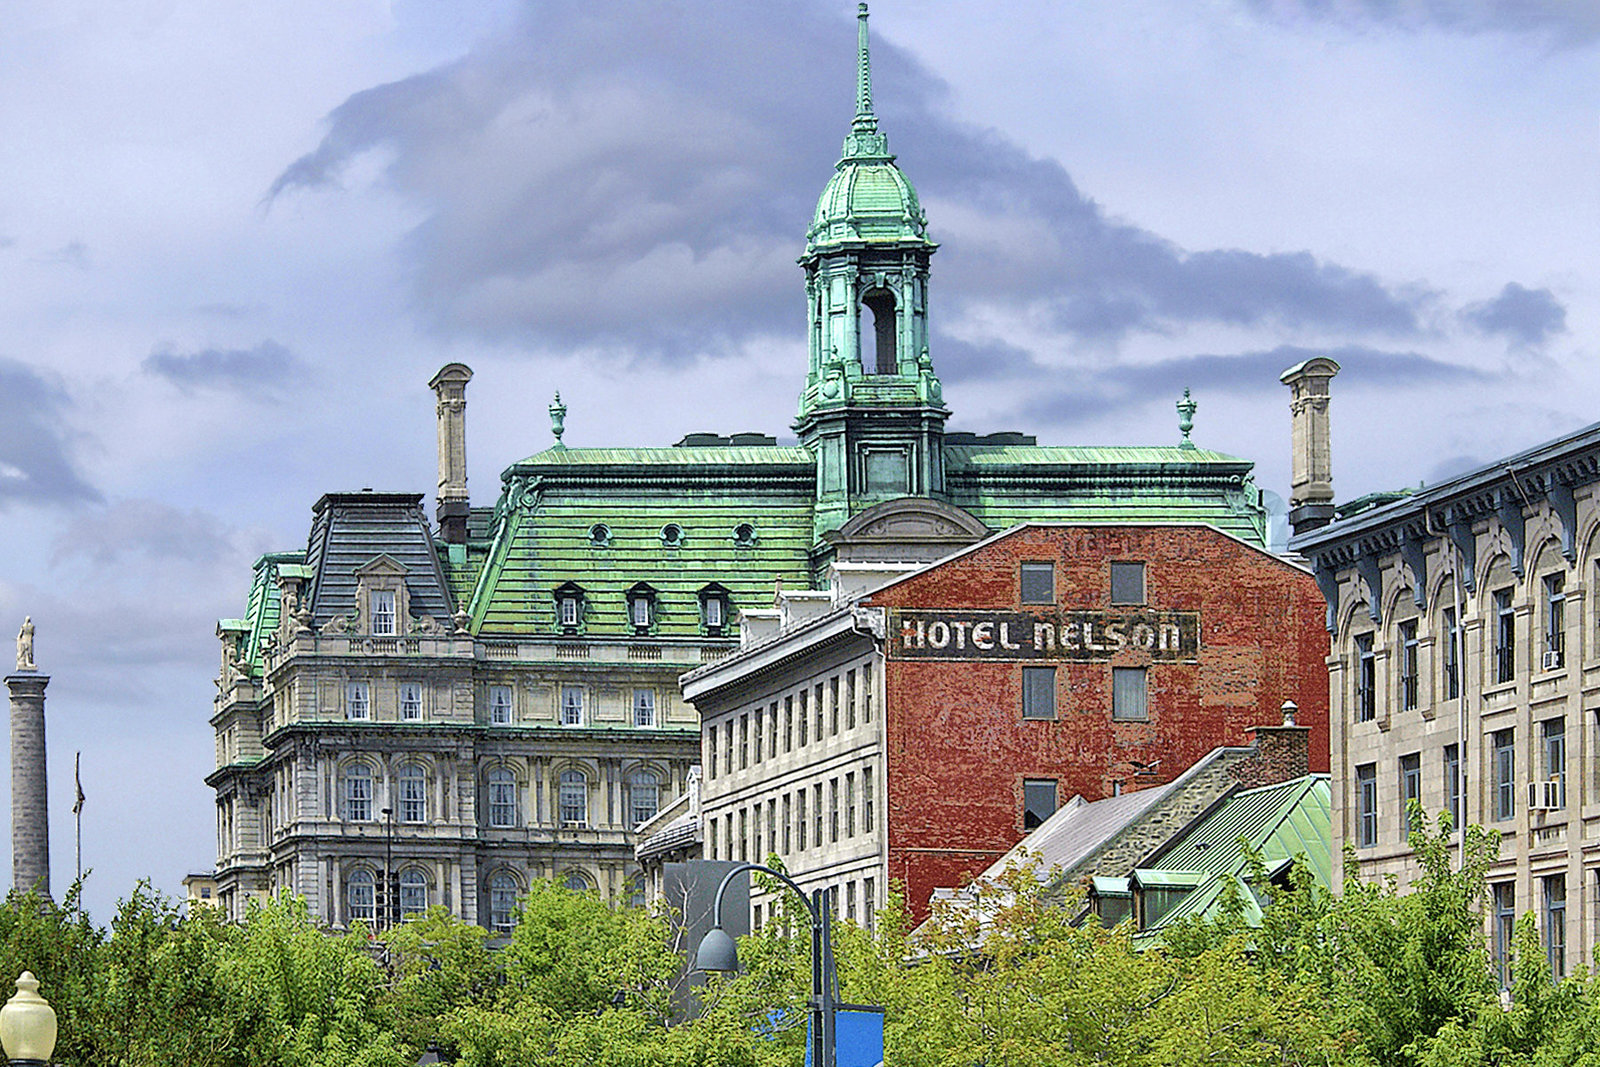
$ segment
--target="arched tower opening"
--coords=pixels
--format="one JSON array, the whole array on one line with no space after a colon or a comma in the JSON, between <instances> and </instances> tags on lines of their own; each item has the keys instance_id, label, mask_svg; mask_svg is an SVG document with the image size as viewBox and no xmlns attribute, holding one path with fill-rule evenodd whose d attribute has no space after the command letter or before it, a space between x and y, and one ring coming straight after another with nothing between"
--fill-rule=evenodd
<instances>
[{"instance_id":1,"label":"arched tower opening","mask_svg":"<svg viewBox=\"0 0 1600 1067\"><path fill-rule=\"evenodd\" d=\"M889 290L880 288L869 291L863 298L862 305L873 313L873 328L874 350L871 361L863 359L863 370L867 373L884 375L898 373L897 337L898 333L895 296Z\"/></svg>"}]
</instances>

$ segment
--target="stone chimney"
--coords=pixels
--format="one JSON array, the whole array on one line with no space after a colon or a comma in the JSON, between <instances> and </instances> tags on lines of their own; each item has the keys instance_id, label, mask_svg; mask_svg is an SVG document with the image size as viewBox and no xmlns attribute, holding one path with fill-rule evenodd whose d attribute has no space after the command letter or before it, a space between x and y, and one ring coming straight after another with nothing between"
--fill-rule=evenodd
<instances>
[{"instance_id":1,"label":"stone chimney","mask_svg":"<svg viewBox=\"0 0 1600 1067\"><path fill-rule=\"evenodd\" d=\"M35 890L46 899L50 897L49 829L47 803L45 720L45 691L50 678L39 673L33 662L33 627L30 618L19 635L16 671L4 679L10 695L12 808L13 888L19 891Z\"/></svg>"},{"instance_id":2,"label":"stone chimney","mask_svg":"<svg viewBox=\"0 0 1600 1067\"><path fill-rule=\"evenodd\" d=\"M1283 719L1281 724L1256 726L1246 731L1246 740L1255 750L1253 755L1233 766L1232 773L1245 789L1282 783L1303 777L1309 773L1309 727L1296 725L1294 716L1298 709L1292 701L1285 701L1282 709Z\"/></svg>"},{"instance_id":3,"label":"stone chimney","mask_svg":"<svg viewBox=\"0 0 1600 1067\"><path fill-rule=\"evenodd\" d=\"M1314 357L1286 370L1279 379L1291 388L1292 440L1292 475L1288 519L1292 532L1298 534L1327 525L1334 517L1331 477L1331 440L1329 416L1329 382L1340 370L1339 364L1327 357Z\"/></svg>"},{"instance_id":4,"label":"stone chimney","mask_svg":"<svg viewBox=\"0 0 1600 1067\"><path fill-rule=\"evenodd\" d=\"M469 504L465 450L465 390L473 372L462 363L450 363L439 370L429 383L437 398L438 468L437 521L442 539L447 543L464 544L467 538L467 523Z\"/></svg>"}]
</instances>

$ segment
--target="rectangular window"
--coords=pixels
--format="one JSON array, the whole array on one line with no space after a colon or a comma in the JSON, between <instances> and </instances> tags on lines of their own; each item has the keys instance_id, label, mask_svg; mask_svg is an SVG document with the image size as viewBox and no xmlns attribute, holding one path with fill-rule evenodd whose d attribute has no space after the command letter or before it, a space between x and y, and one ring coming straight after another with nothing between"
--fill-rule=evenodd
<instances>
[{"instance_id":1,"label":"rectangular window","mask_svg":"<svg viewBox=\"0 0 1600 1067\"><path fill-rule=\"evenodd\" d=\"M561 690L561 724L566 725L582 725L584 721L584 691L582 687L576 686L563 686Z\"/></svg>"},{"instance_id":2,"label":"rectangular window","mask_svg":"<svg viewBox=\"0 0 1600 1067\"><path fill-rule=\"evenodd\" d=\"M1399 624L1400 662L1400 688L1401 706L1403 710L1416 710L1419 702L1418 655L1418 625L1416 620L1407 620Z\"/></svg>"},{"instance_id":3,"label":"rectangular window","mask_svg":"<svg viewBox=\"0 0 1600 1067\"><path fill-rule=\"evenodd\" d=\"M1561 669L1565 665L1564 652L1565 610L1564 575L1557 573L1546 576L1543 580L1545 603L1545 635L1544 652L1541 664L1543 670Z\"/></svg>"},{"instance_id":4,"label":"rectangular window","mask_svg":"<svg viewBox=\"0 0 1600 1067\"><path fill-rule=\"evenodd\" d=\"M1419 753L1401 755L1399 760L1401 809L1400 816L1400 840L1408 840L1410 831L1411 801L1421 802L1422 784L1421 757Z\"/></svg>"},{"instance_id":5,"label":"rectangular window","mask_svg":"<svg viewBox=\"0 0 1600 1067\"><path fill-rule=\"evenodd\" d=\"M829 843L838 843L840 826L839 813L839 779L836 777L829 780Z\"/></svg>"},{"instance_id":6,"label":"rectangular window","mask_svg":"<svg viewBox=\"0 0 1600 1067\"><path fill-rule=\"evenodd\" d=\"M630 602L630 613L632 625L638 630L649 629L652 619L652 602L650 598L643 596L634 596Z\"/></svg>"},{"instance_id":7,"label":"rectangular window","mask_svg":"<svg viewBox=\"0 0 1600 1067\"><path fill-rule=\"evenodd\" d=\"M714 780L718 773L718 749L719 733L717 728L713 723L706 732L705 757L708 778ZM714 852L711 858L716 858Z\"/></svg>"},{"instance_id":8,"label":"rectangular window","mask_svg":"<svg viewBox=\"0 0 1600 1067\"><path fill-rule=\"evenodd\" d=\"M1566 977L1566 877L1565 872L1541 878L1544 904L1543 932L1548 961L1552 976L1558 980Z\"/></svg>"},{"instance_id":9,"label":"rectangular window","mask_svg":"<svg viewBox=\"0 0 1600 1067\"><path fill-rule=\"evenodd\" d=\"M720 858L718 851L718 831L719 827L716 819L713 818L708 821L708 842L709 858L715 860Z\"/></svg>"},{"instance_id":10,"label":"rectangular window","mask_svg":"<svg viewBox=\"0 0 1600 1067\"><path fill-rule=\"evenodd\" d=\"M654 690L648 689L634 689L633 694L633 722L635 727L654 727L656 723L655 694Z\"/></svg>"},{"instance_id":11,"label":"rectangular window","mask_svg":"<svg viewBox=\"0 0 1600 1067\"><path fill-rule=\"evenodd\" d=\"M768 799L767 817L767 854L775 854L778 849L778 825L777 821L778 811L776 798Z\"/></svg>"},{"instance_id":12,"label":"rectangular window","mask_svg":"<svg viewBox=\"0 0 1600 1067\"><path fill-rule=\"evenodd\" d=\"M371 718L371 709L369 695L369 684L365 681L354 681L347 684L347 703L346 708L347 718L351 720L366 720Z\"/></svg>"},{"instance_id":13,"label":"rectangular window","mask_svg":"<svg viewBox=\"0 0 1600 1067\"><path fill-rule=\"evenodd\" d=\"M1448 799L1447 805L1453 827L1460 829L1463 811L1464 785L1461 778L1460 750L1458 744L1451 744L1444 747L1444 774L1445 792Z\"/></svg>"},{"instance_id":14,"label":"rectangular window","mask_svg":"<svg viewBox=\"0 0 1600 1067\"><path fill-rule=\"evenodd\" d=\"M734 748L733 736L734 728L734 721L730 718L725 725L724 773L732 773L734 766L733 752Z\"/></svg>"},{"instance_id":15,"label":"rectangular window","mask_svg":"<svg viewBox=\"0 0 1600 1067\"><path fill-rule=\"evenodd\" d=\"M759 764L763 757L763 714L762 709L758 708L753 712L752 747L753 754L752 762Z\"/></svg>"},{"instance_id":16,"label":"rectangular window","mask_svg":"<svg viewBox=\"0 0 1600 1067\"><path fill-rule=\"evenodd\" d=\"M372 817L372 801L373 781L369 774L363 773L359 774L351 773L344 778L344 819L352 821L370 821Z\"/></svg>"},{"instance_id":17,"label":"rectangular window","mask_svg":"<svg viewBox=\"0 0 1600 1067\"><path fill-rule=\"evenodd\" d=\"M856 885L854 881L848 881L845 886L846 912L846 919L851 922L855 922L857 918Z\"/></svg>"},{"instance_id":18,"label":"rectangular window","mask_svg":"<svg viewBox=\"0 0 1600 1067\"><path fill-rule=\"evenodd\" d=\"M762 840L762 810L761 805L758 801L751 810L751 825L753 862L761 863L763 859L761 852Z\"/></svg>"},{"instance_id":19,"label":"rectangular window","mask_svg":"<svg viewBox=\"0 0 1600 1067\"><path fill-rule=\"evenodd\" d=\"M875 912L877 904L875 892L875 878L868 877L863 879L862 886L862 899L863 913L866 929L870 932L875 928Z\"/></svg>"},{"instance_id":20,"label":"rectangular window","mask_svg":"<svg viewBox=\"0 0 1600 1067\"><path fill-rule=\"evenodd\" d=\"M854 837L856 828L856 775L852 772L845 775L845 837Z\"/></svg>"},{"instance_id":21,"label":"rectangular window","mask_svg":"<svg viewBox=\"0 0 1600 1067\"><path fill-rule=\"evenodd\" d=\"M1497 590L1493 595L1496 623L1494 651L1495 667L1495 680L1497 684L1514 681L1515 661L1515 620L1511 589Z\"/></svg>"},{"instance_id":22,"label":"rectangular window","mask_svg":"<svg viewBox=\"0 0 1600 1067\"><path fill-rule=\"evenodd\" d=\"M402 822L411 823L422 823L426 821L427 799L427 785L425 777L419 773L403 775L400 780L400 817Z\"/></svg>"},{"instance_id":23,"label":"rectangular window","mask_svg":"<svg viewBox=\"0 0 1600 1067\"><path fill-rule=\"evenodd\" d=\"M1446 644L1443 651L1445 692L1446 699L1455 700L1460 698L1460 636L1455 608L1447 608L1444 613L1444 635Z\"/></svg>"},{"instance_id":24,"label":"rectangular window","mask_svg":"<svg viewBox=\"0 0 1600 1067\"><path fill-rule=\"evenodd\" d=\"M1514 731L1509 728L1494 732L1492 736L1494 779L1494 820L1501 821L1512 819L1515 814L1515 762Z\"/></svg>"},{"instance_id":25,"label":"rectangular window","mask_svg":"<svg viewBox=\"0 0 1600 1067\"><path fill-rule=\"evenodd\" d=\"M886 494L904 495L909 489L909 457L905 451L874 449L866 451L864 458L866 492L873 495Z\"/></svg>"},{"instance_id":26,"label":"rectangular window","mask_svg":"<svg viewBox=\"0 0 1600 1067\"><path fill-rule=\"evenodd\" d=\"M498 725L503 725L512 723L512 687L502 685L491 685L489 689L490 723Z\"/></svg>"},{"instance_id":27,"label":"rectangular window","mask_svg":"<svg viewBox=\"0 0 1600 1067\"><path fill-rule=\"evenodd\" d=\"M1057 780L1038 780L1024 780L1024 812L1023 827L1025 832L1033 830L1052 815L1057 807Z\"/></svg>"},{"instance_id":28,"label":"rectangular window","mask_svg":"<svg viewBox=\"0 0 1600 1067\"><path fill-rule=\"evenodd\" d=\"M1055 602L1053 562L1021 562L1020 567L1020 603L1025 604L1051 604Z\"/></svg>"},{"instance_id":29,"label":"rectangular window","mask_svg":"<svg viewBox=\"0 0 1600 1067\"><path fill-rule=\"evenodd\" d=\"M739 765L741 770L748 768L750 762L749 757L749 714L742 714L739 718Z\"/></svg>"},{"instance_id":30,"label":"rectangular window","mask_svg":"<svg viewBox=\"0 0 1600 1067\"><path fill-rule=\"evenodd\" d=\"M500 828L515 826L516 808L516 781L510 772L499 771L491 774L489 785L489 810L490 826Z\"/></svg>"},{"instance_id":31,"label":"rectangular window","mask_svg":"<svg viewBox=\"0 0 1600 1067\"><path fill-rule=\"evenodd\" d=\"M1056 716L1056 669L1052 667L1022 667L1022 719L1054 720Z\"/></svg>"},{"instance_id":32,"label":"rectangular window","mask_svg":"<svg viewBox=\"0 0 1600 1067\"><path fill-rule=\"evenodd\" d=\"M560 818L563 825L581 827L586 826L588 821L588 782L581 774L574 772L563 773L559 788L559 804Z\"/></svg>"},{"instance_id":33,"label":"rectangular window","mask_svg":"<svg viewBox=\"0 0 1600 1067\"><path fill-rule=\"evenodd\" d=\"M794 733L793 696L785 696L784 701L784 753L792 752L794 745Z\"/></svg>"},{"instance_id":34,"label":"rectangular window","mask_svg":"<svg viewBox=\"0 0 1600 1067\"><path fill-rule=\"evenodd\" d=\"M394 635L396 631L396 596L393 590L374 590L369 593L369 601L371 632L375 635Z\"/></svg>"},{"instance_id":35,"label":"rectangular window","mask_svg":"<svg viewBox=\"0 0 1600 1067\"><path fill-rule=\"evenodd\" d=\"M724 624L724 606L723 601L719 595L705 598L704 605L704 620L707 628L713 630L721 628Z\"/></svg>"},{"instance_id":36,"label":"rectangular window","mask_svg":"<svg viewBox=\"0 0 1600 1067\"><path fill-rule=\"evenodd\" d=\"M824 684L819 683L813 689L813 702L815 714L815 738L820 744L825 734Z\"/></svg>"},{"instance_id":37,"label":"rectangular window","mask_svg":"<svg viewBox=\"0 0 1600 1067\"><path fill-rule=\"evenodd\" d=\"M1148 719L1147 668L1113 668L1113 695L1112 718L1117 721L1144 721Z\"/></svg>"},{"instance_id":38,"label":"rectangular window","mask_svg":"<svg viewBox=\"0 0 1600 1067\"><path fill-rule=\"evenodd\" d=\"M1503 987L1509 986L1511 978L1510 965L1515 933L1515 892L1513 883L1497 883L1491 886L1491 894L1493 902L1493 956L1496 969Z\"/></svg>"},{"instance_id":39,"label":"rectangular window","mask_svg":"<svg viewBox=\"0 0 1600 1067\"><path fill-rule=\"evenodd\" d=\"M413 721L420 720L422 716L422 688L421 683L413 682L406 682L400 684L399 699L400 719L407 721Z\"/></svg>"},{"instance_id":40,"label":"rectangular window","mask_svg":"<svg viewBox=\"0 0 1600 1067\"><path fill-rule=\"evenodd\" d=\"M568 596L560 598L559 603L560 624L565 628L576 628L580 618L580 600L576 597Z\"/></svg>"},{"instance_id":41,"label":"rectangular window","mask_svg":"<svg viewBox=\"0 0 1600 1067\"><path fill-rule=\"evenodd\" d=\"M845 686L845 727L846 731L855 729L857 712L856 703L857 696L856 685L856 670L851 670L846 673Z\"/></svg>"},{"instance_id":42,"label":"rectangular window","mask_svg":"<svg viewBox=\"0 0 1600 1067\"><path fill-rule=\"evenodd\" d=\"M830 736L837 736L840 728L840 691L839 678L835 676L829 680Z\"/></svg>"},{"instance_id":43,"label":"rectangular window","mask_svg":"<svg viewBox=\"0 0 1600 1067\"><path fill-rule=\"evenodd\" d=\"M796 823L797 851L805 851L807 847L807 832L808 828L807 813L807 790L803 788L796 792L796 802L797 816Z\"/></svg>"},{"instance_id":44,"label":"rectangular window","mask_svg":"<svg viewBox=\"0 0 1600 1067\"><path fill-rule=\"evenodd\" d=\"M742 807L739 811L739 860L743 862L750 862L749 835L749 810Z\"/></svg>"},{"instance_id":45,"label":"rectangular window","mask_svg":"<svg viewBox=\"0 0 1600 1067\"><path fill-rule=\"evenodd\" d=\"M792 799L790 794L786 792L782 798L782 851L785 856L791 854L792 848Z\"/></svg>"},{"instance_id":46,"label":"rectangular window","mask_svg":"<svg viewBox=\"0 0 1600 1067\"><path fill-rule=\"evenodd\" d=\"M874 780L872 768L868 765L862 772L863 812L863 833L870 834L875 831L874 814Z\"/></svg>"},{"instance_id":47,"label":"rectangular window","mask_svg":"<svg viewBox=\"0 0 1600 1067\"><path fill-rule=\"evenodd\" d=\"M873 716L873 665L869 662L862 665L861 670L862 704L862 719L864 723L871 723Z\"/></svg>"},{"instance_id":48,"label":"rectangular window","mask_svg":"<svg viewBox=\"0 0 1600 1067\"><path fill-rule=\"evenodd\" d=\"M1355 697L1355 722L1365 722L1375 720L1375 698L1376 692L1375 659L1372 633L1356 635L1357 667Z\"/></svg>"},{"instance_id":49,"label":"rectangular window","mask_svg":"<svg viewBox=\"0 0 1600 1067\"><path fill-rule=\"evenodd\" d=\"M797 724L798 728L798 745L802 748L808 744L809 723L808 700L808 691L803 689L798 694Z\"/></svg>"},{"instance_id":50,"label":"rectangular window","mask_svg":"<svg viewBox=\"0 0 1600 1067\"><path fill-rule=\"evenodd\" d=\"M1550 789L1555 793L1554 799L1559 807L1564 808L1566 797L1566 762L1565 725L1564 716L1541 722L1541 735L1545 780L1558 783Z\"/></svg>"},{"instance_id":51,"label":"rectangular window","mask_svg":"<svg viewBox=\"0 0 1600 1067\"><path fill-rule=\"evenodd\" d=\"M1356 828L1356 842L1359 847L1371 847L1377 844L1378 812L1378 800L1376 764L1357 765L1355 774L1357 823Z\"/></svg>"},{"instance_id":52,"label":"rectangular window","mask_svg":"<svg viewBox=\"0 0 1600 1067\"><path fill-rule=\"evenodd\" d=\"M728 813L725 817L725 831L726 859L732 862L735 858L736 840L734 830L734 813Z\"/></svg>"},{"instance_id":53,"label":"rectangular window","mask_svg":"<svg viewBox=\"0 0 1600 1067\"><path fill-rule=\"evenodd\" d=\"M823 787L821 783L816 783L813 788L813 842L815 847L821 847L824 842L824 820Z\"/></svg>"},{"instance_id":54,"label":"rectangular window","mask_svg":"<svg viewBox=\"0 0 1600 1067\"><path fill-rule=\"evenodd\" d=\"M1141 562L1114 562L1110 564L1111 587L1110 592L1110 602L1114 605L1140 605L1146 602L1145 579L1145 564Z\"/></svg>"}]
</instances>

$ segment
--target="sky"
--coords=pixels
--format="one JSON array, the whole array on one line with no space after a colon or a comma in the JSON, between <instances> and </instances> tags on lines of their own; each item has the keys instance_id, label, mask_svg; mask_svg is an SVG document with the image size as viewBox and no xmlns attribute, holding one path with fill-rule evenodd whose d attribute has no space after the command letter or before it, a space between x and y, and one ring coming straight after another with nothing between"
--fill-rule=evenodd
<instances>
[{"instance_id":1,"label":"sky","mask_svg":"<svg viewBox=\"0 0 1600 1067\"><path fill-rule=\"evenodd\" d=\"M212 697L219 658L215 620L242 614L251 561L262 551L302 548L320 494L364 487L431 494L436 471L431 374L447 361L467 362L469 489L487 506L505 465L550 444L547 404L561 390L570 446L668 445L690 431L764 431L788 438L805 362L803 282L795 258L853 112L854 4L832 0L480 0L277 0L61 0L9 6L0 39L0 593L0 627L11 633L31 614L48 693L53 879L59 892L74 877L72 759L82 752L84 900L101 920L141 877L170 894L214 860ZM934 240L931 353L958 431L1025 430L1048 444L1173 444L1182 389L1194 391L1196 443L1254 460L1259 486L1287 496L1289 423L1281 370L1316 353L1342 363L1332 402L1334 483L1339 498L1432 481L1593 422L1600 367L1600 7L1587 0L911 0L878 0L873 9L875 102L892 150L921 194Z\"/></svg>"}]
</instances>

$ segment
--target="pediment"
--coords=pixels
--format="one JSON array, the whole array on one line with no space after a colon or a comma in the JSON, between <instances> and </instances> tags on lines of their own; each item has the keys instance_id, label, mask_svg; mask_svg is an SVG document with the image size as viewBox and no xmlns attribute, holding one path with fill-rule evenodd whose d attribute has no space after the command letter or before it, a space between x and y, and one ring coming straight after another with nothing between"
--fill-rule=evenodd
<instances>
[{"instance_id":1,"label":"pediment","mask_svg":"<svg viewBox=\"0 0 1600 1067\"><path fill-rule=\"evenodd\" d=\"M835 533L836 542L857 543L869 541L920 542L928 541L969 543L986 536L991 532L985 524L963 509L925 497L904 497L878 504L851 518Z\"/></svg>"},{"instance_id":2,"label":"pediment","mask_svg":"<svg viewBox=\"0 0 1600 1067\"><path fill-rule=\"evenodd\" d=\"M354 574L358 577L379 576L403 576L408 573L408 568L389 554L384 553L375 557L355 570Z\"/></svg>"}]
</instances>

